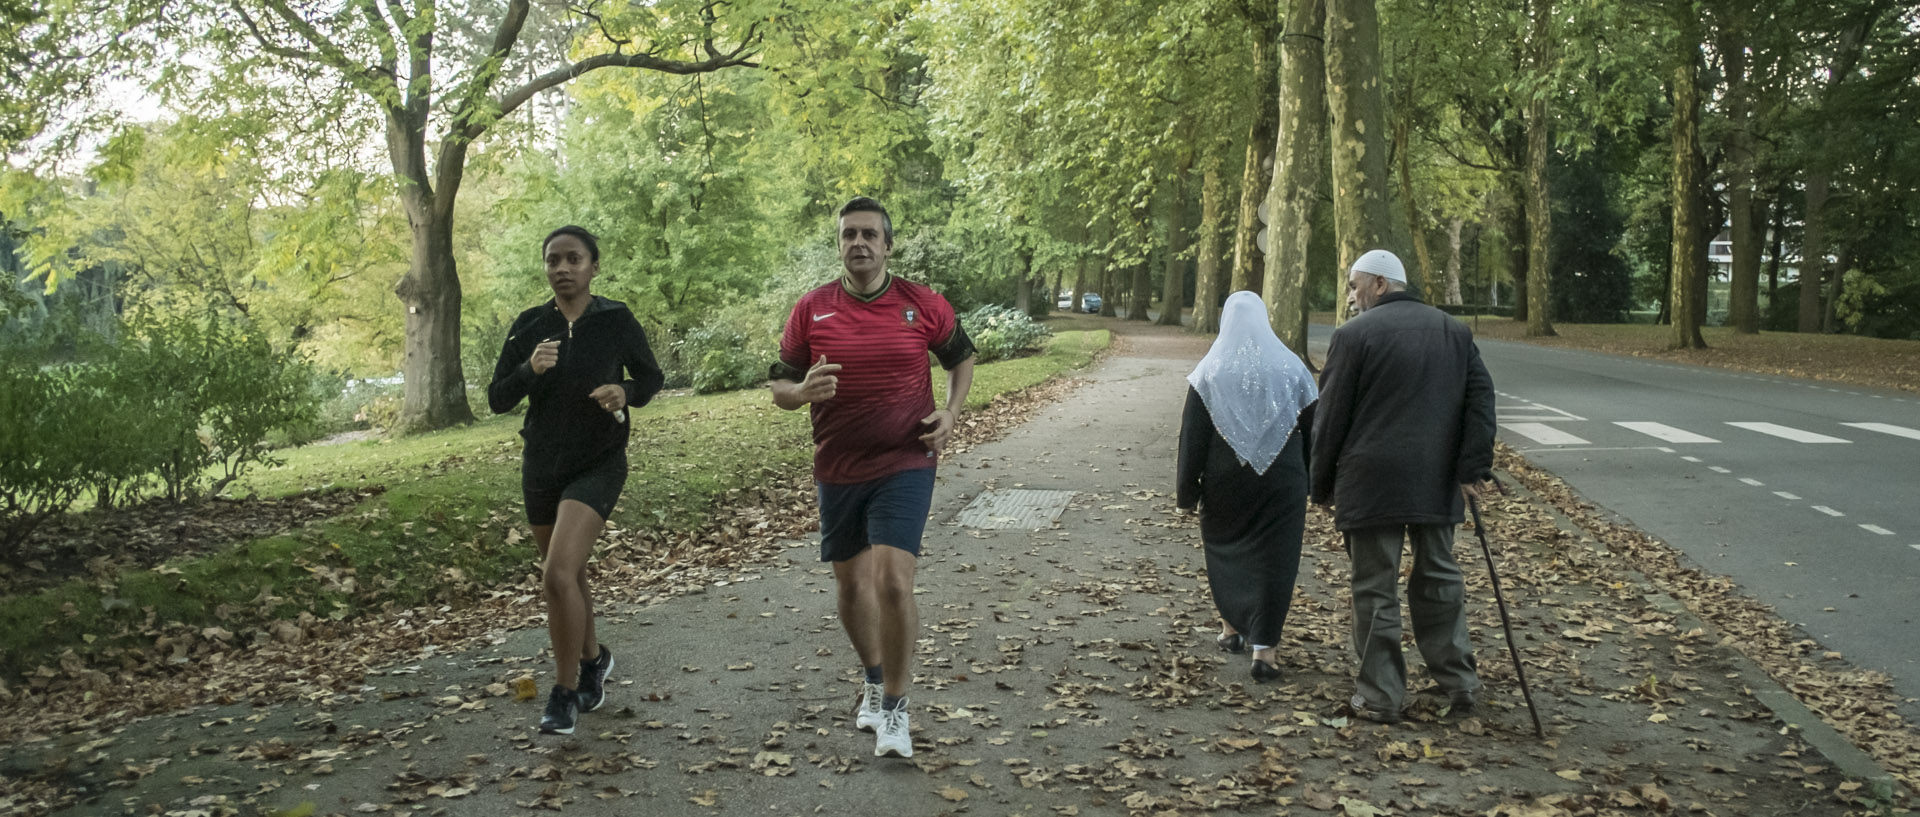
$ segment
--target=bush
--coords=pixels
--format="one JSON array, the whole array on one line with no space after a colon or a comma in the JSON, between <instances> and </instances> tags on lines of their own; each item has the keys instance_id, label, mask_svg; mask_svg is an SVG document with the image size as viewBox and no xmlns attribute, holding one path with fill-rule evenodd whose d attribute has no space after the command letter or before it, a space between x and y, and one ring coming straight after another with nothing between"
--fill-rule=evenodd
<instances>
[{"instance_id":1,"label":"bush","mask_svg":"<svg viewBox=\"0 0 1920 817\"><path fill-rule=\"evenodd\" d=\"M273 429L313 423L319 408L310 387L311 371L305 359L275 351L262 332L210 310L199 314L150 316L131 325L126 339L108 355L113 376L107 386L144 399L132 422L142 426L146 469L158 477L168 498L177 502L201 493L212 468L221 470L210 489L216 493L256 463L276 464L265 443Z\"/></svg>"},{"instance_id":2,"label":"bush","mask_svg":"<svg viewBox=\"0 0 1920 817\"><path fill-rule=\"evenodd\" d=\"M744 317L733 310L723 310L715 319L688 332L676 342L679 361L689 372L691 385L697 393L705 394L749 387L764 380L774 352L763 348L758 355L752 351L755 345L748 337L749 330L738 328Z\"/></svg>"},{"instance_id":3,"label":"bush","mask_svg":"<svg viewBox=\"0 0 1920 817\"><path fill-rule=\"evenodd\" d=\"M1039 350L1051 333L1046 327L1034 322L1031 317L1011 308L997 305L985 305L960 316L961 323L977 349L976 363L986 363L1018 356L1023 353Z\"/></svg>"},{"instance_id":4,"label":"bush","mask_svg":"<svg viewBox=\"0 0 1920 817\"><path fill-rule=\"evenodd\" d=\"M776 361L785 320L800 296L817 285L830 258L815 255L792 258L787 271L769 280L759 295L715 309L704 322L654 347L669 351L660 358L670 385L690 386L701 394L752 387L766 380L769 367Z\"/></svg>"},{"instance_id":5,"label":"bush","mask_svg":"<svg viewBox=\"0 0 1920 817\"><path fill-rule=\"evenodd\" d=\"M81 454L91 442L67 426L72 407L72 379L57 371L43 368L14 349L0 354L0 546L10 558L20 543L44 520L64 510L89 483Z\"/></svg>"},{"instance_id":6,"label":"bush","mask_svg":"<svg viewBox=\"0 0 1920 817\"><path fill-rule=\"evenodd\" d=\"M266 444L272 431L313 423L319 403L306 360L276 352L258 330L210 311L202 316L159 316L124 327L119 344L95 343L80 363L43 367L49 350L37 346L0 347L0 543L14 548L40 523L91 490L100 506L111 506L158 485L175 502L211 489L216 492L256 464L276 462Z\"/></svg>"}]
</instances>

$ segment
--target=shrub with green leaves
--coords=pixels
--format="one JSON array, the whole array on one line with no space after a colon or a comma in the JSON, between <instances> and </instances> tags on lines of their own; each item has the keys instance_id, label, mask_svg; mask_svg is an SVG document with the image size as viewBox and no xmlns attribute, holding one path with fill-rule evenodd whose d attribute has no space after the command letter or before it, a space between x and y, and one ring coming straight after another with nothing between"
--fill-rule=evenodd
<instances>
[{"instance_id":1,"label":"shrub with green leaves","mask_svg":"<svg viewBox=\"0 0 1920 817\"><path fill-rule=\"evenodd\" d=\"M80 362L47 365L52 355L44 345L0 345L0 549L0 555L10 556L36 526L89 493L104 508L159 488L173 501L221 489L256 464L277 462L268 444L271 432L313 423L319 400L306 359L276 350L259 329L215 311L144 316L115 333L118 343L88 343Z\"/></svg>"},{"instance_id":2,"label":"shrub with green leaves","mask_svg":"<svg viewBox=\"0 0 1920 817\"><path fill-rule=\"evenodd\" d=\"M976 348L978 364L1011 358L1041 349L1051 331L1046 327L1033 321L1029 316L1009 307L994 305L984 305L959 317Z\"/></svg>"},{"instance_id":3,"label":"shrub with green leaves","mask_svg":"<svg viewBox=\"0 0 1920 817\"><path fill-rule=\"evenodd\" d=\"M44 520L64 510L89 483L80 451L90 442L68 427L74 405L71 379L56 370L44 368L12 350L0 350L0 552L11 558L19 544Z\"/></svg>"},{"instance_id":4,"label":"shrub with green leaves","mask_svg":"<svg viewBox=\"0 0 1920 817\"><path fill-rule=\"evenodd\" d=\"M312 423L318 411L309 363L302 357L277 350L259 329L210 309L199 313L150 315L131 324L125 338L110 354L117 388L145 397L139 423L146 427L147 463L175 502L201 492L211 468L221 471L210 487L214 494L255 464L276 462L266 442L272 430Z\"/></svg>"},{"instance_id":5,"label":"shrub with green leaves","mask_svg":"<svg viewBox=\"0 0 1920 817\"><path fill-rule=\"evenodd\" d=\"M680 363L689 373L691 385L697 393L703 394L745 388L765 380L771 353L756 354L748 334L761 334L757 327L745 326L749 319L737 310L723 310L714 319L686 333L676 341L676 350Z\"/></svg>"}]
</instances>

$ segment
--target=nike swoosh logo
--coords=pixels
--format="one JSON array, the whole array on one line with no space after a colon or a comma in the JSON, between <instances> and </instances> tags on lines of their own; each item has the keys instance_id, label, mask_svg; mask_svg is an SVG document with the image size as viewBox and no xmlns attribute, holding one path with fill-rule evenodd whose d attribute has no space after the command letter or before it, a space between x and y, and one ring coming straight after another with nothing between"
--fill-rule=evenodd
<instances>
[{"instance_id":1,"label":"nike swoosh logo","mask_svg":"<svg viewBox=\"0 0 1920 817\"><path fill-rule=\"evenodd\" d=\"M816 314L811 317L816 322L837 314L837 311L824 314Z\"/></svg>"}]
</instances>

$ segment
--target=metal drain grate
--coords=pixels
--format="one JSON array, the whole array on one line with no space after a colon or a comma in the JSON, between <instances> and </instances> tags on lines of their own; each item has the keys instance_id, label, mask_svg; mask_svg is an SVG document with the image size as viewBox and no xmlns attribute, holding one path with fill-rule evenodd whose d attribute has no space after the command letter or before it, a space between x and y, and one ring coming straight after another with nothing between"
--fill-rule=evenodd
<instances>
[{"instance_id":1,"label":"metal drain grate","mask_svg":"<svg viewBox=\"0 0 1920 817\"><path fill-rule=\"evenodd\" d=\"M1045 528L1058 518L1074 495L1074 491L1026 490L1003 490L984 492L958 514L957 521L964 526L985 529L1034 529Z\"/></svg>"}]
</instances>

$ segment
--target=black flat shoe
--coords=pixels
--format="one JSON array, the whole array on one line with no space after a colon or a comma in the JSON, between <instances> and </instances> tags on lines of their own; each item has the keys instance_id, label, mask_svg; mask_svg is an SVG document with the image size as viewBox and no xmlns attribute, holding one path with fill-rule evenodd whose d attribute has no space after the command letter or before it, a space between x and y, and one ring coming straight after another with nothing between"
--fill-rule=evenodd
<instances>
[{"instance_id":1,"label":"black flat shoe","mask_svg":"<svg viewBox=\"0 0 1920 817\"><path fill-rule=\"evenodd\" d=\"M1264 660L1254 659L1251 666L1251 676L1257 682L1264 683L1278 681L1282 678L1282 673L1278 668Z\"/></svg>"},{"instance_id":2,"label":"black flat shoe","mask_svg":"<svg viewBox=\"0 0 1920 817\"><path fill-rule=\"evenodd\" d=\"M1238 654L1246 650L1246 644L1242 635L1238 633L1221 635L1216 638L1216 642L1222 651Z\"/></svg>"}]
</instances>

